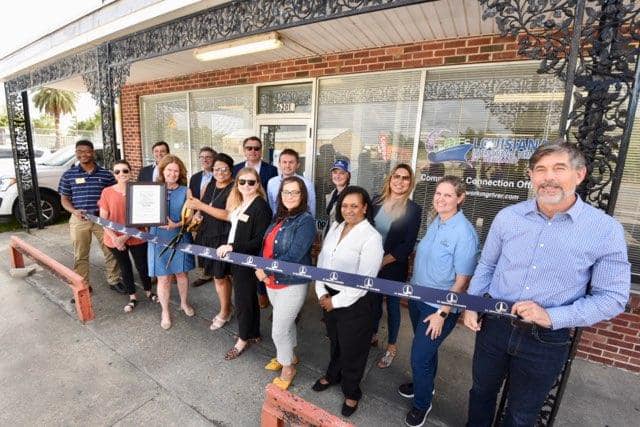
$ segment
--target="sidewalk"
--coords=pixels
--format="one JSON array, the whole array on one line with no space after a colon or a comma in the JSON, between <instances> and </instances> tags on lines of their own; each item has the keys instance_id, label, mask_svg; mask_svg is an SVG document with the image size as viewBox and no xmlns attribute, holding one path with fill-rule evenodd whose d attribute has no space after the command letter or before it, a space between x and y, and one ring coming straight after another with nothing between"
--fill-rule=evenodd
<instances>
[{"instance_id":1,"label":"sidewalk","mask_svg":"<svg viewBox=\"0 0 640 427\"><path fill-rule=\"evenodd\" d=\"M104 279L102 254L96 246L91 255L95 320L85 325L77 322L69 288L58 279L45 272L37 273L25 280L8 277L8 258L0 268L0 396L0 425L187 425L258 426L265 387L275 375L262 368L275 353L270 336L270 309L262 311L263 344L254 346L236 361L225 362L222 355L234 344L235 322L214 333L207 328L218 304L212 284L190 290L190 299L196 310L196 318L188 318L174 307L172 328L168 331L160 329L160 308L144 299L130 315L121 311L128 298L108 290ZM555 425L605 426L636 425L640 410L640 376L616 369L577 360ZM399 345L399 356L388 370L380 370L374 366L382 350L372 348L363 385L364 397L357 412L349 421L362 426L401 426L410 402L396 394L397 385L410 379L409 351L411 335L408 316L405 310ZM467 395L471 380L472 333L458 326L442 347L433 408L427 426L463 426L465 421ZM336 386L323 393L314 393L310 387L322 373L328 360L328 346L319 317L320 312L311 287L298 328L300 365L291 392L338 415L343 397ZM72 253L67 226L63 224L28 234L14 232L66 265L72 266ZM0 234L0 251L6 251L9 234Z\"/></svg>"}]
</instances>

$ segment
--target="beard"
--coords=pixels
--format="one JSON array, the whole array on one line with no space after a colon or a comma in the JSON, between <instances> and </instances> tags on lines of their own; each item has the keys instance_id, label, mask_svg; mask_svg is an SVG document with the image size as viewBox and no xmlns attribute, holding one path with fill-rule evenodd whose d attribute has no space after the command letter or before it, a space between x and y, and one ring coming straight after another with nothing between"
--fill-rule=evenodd
<instances>
[{"instance_id":1,"label":"beard","mask_svg":"<svg viewBox=\"0 0 640 427\"><path fill-rule=\"evenodd\" d=\"M561 186L560 184L554 181L545 181L540 185L536 188L535 192L536 200L541 203L549 205L553 205L561 203L567 196L567 194ZM543 191L547 189L552 189L556 190L556 194L547 194Z\"/></svg>"}]
</instances>

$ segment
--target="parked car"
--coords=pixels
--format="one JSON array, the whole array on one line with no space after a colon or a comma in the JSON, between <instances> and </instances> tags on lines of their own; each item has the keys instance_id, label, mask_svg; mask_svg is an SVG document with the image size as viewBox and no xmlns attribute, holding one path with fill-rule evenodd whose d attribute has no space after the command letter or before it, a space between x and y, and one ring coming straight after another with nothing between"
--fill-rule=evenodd
<instances>
[{"instance_id":1,"label":"parked car","mask_svg":"<svg viewBox=\"0 0 640 427\"><path fill-rule=\"evenodd\" d=\"M8 174L12 174L14 170L13 152L11 146L0 146L0 176L4 176ZM36 160L42 159L46 157L51 154L50 150L43 148L38 147L34 147L34 152Z\"/></svg>"},{"instance_id":2,"label":"parked car","mask_svg":"<svg viewBox=\"0 0 640 427\"><path fill-rule=\"evenodd\" d=\"M62 212L58 190L58 184L63 173L76 163L75 152L75 146L67 146L36 161L36 167L44 225L51 225L58 220ZM12 168L11 172L3 171L0 177L0 221L7 221L14 217L20 222L18 191L12 162ZM37 226L35 203L27 203L26 210L27 218L30 226ZM96 163L103 164L103 155L102 144L95 144Z\"/></svg>"}]
</instances>

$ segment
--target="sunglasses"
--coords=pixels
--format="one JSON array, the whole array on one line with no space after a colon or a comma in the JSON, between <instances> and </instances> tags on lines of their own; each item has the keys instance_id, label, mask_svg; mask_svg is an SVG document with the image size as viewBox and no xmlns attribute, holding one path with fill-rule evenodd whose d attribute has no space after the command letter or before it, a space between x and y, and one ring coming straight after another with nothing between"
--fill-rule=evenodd
<instances>
[{"instance_id":1,"label":"sunglasses","mask_svg":"<svg viewBox=\"0 0 640 427\"><path fill-rule=\"evenodd\" d=\"M244 146L245 150L250 151L261 151L261 147L259 146Z\"/></svg>"},{"instance_id":2,"label":"sunglasses","mask_svg":"<svg viewBox=\"0 0 640 427\"><path fill-rule=\"evenodd\" d=\"M239 179L237 183L241 186L247 185L252 186L256 185L257 182L258 181L249 179L250 180L244 179Z\"/></svg>"},{"instance_id":3,"label":"sunglasses","mask_svg":"<svg viewBox=\"0 0 640 427\"><path fill-rule=\"evenodd\" d=\"M391 176L393 177L392 178L396 180L400 180L407 181L407 182L411 181L411 177L409 175L405 175L395 174Z\"/></svg>"},{"instance_id":4,"label":"sunglasses","mask_svg":"<svg viewBox=\"0 0 640 427\"><path fill-rule=\"evenodd\" d=\"M130 170L128 169L114 169L113 173L116 175L121 174L119 173L128 174L130 173Z\"/></svg>"}]
</instances>

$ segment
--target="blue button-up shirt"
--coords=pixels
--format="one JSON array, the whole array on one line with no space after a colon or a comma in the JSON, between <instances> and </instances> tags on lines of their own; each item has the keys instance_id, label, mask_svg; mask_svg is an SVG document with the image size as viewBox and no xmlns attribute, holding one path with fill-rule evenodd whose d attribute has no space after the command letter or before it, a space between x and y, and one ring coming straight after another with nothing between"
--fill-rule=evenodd
<instances>
[{"instance_id":1,"label":"blue button-up shirt","mask_svg":"<svg viewBox=\"0 0 640 427\"><path fill-rule=\"evenodd\" d=\"M279 189L283 178L281 174L280 174L268 180L267 191L268 201L274 215L274 217L277 213L277 198ZM315 218L316 195L314 186L306 177L296 174L296 176L304 181L308 194L307 204L309 213Z\"/></svg>"},{"instance_id":2,"label":"blue button-up shirt","mask_svg":"<svg viewBox=\"0 0 640 427\"><path fill-rule=\"evenodd\" d=\"M412 283L416 285L446 290L451 288L455 282L456 275L462 275L471 276L476 266L479 245L479 241L476 231L461 210L445 222L441 222L438 215L427 229L426 234L417 247L413 270ZM440 306L435 304L428 304L436 307Z\"/></svg>"},{"instance_id":3,"label":"blue button-up shirt","mask_svg":"<svg viewBox=\"0 0 640 427\"><path fill-rule=\"evenodd\" d=\"M59 183L58 192L62 195L69 197L74 208L83 210L89 213L95 214L98 210L97 203L104 188L115 184L116 180L111 172L96 164L96 166L92 172L88 173L79 165L73 166L64 173L61 178Z\"/></svg>"},{"instance_id":4,"label":"blue button-up shirt","mask_svg":"<svg viewBox=\"0 0 640 427\"><path fill-rule=\"evenodd\" d=\"M600 321L612 318L623 311L629 296L630 284L630 265L627 259L627 249L622 226L613 218L585 203L578 197L576 203L568 210L549 219L539 211L535 200L524 201L501 210L493 221L468 292L475 295L482 295L488 292L492 297L512 301L532 300L546 309L551 319L553 329L592 325ZM591 294L586 296L587 286L591 280Z\"/></svg>"}]
</instances>

